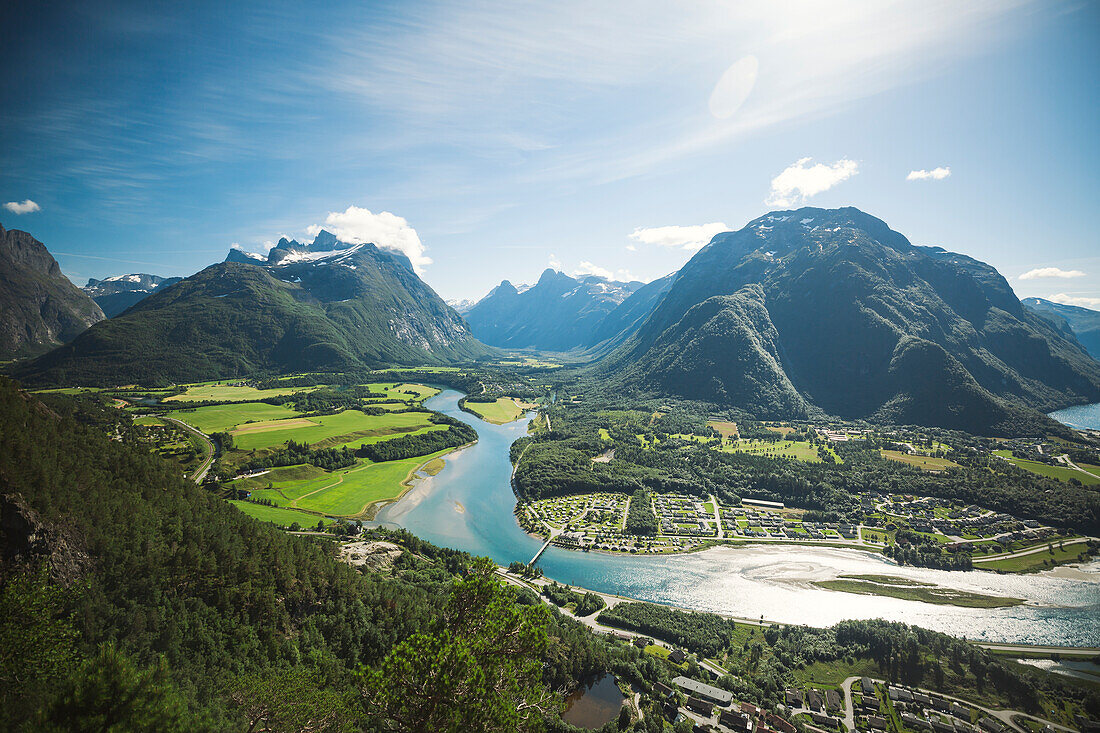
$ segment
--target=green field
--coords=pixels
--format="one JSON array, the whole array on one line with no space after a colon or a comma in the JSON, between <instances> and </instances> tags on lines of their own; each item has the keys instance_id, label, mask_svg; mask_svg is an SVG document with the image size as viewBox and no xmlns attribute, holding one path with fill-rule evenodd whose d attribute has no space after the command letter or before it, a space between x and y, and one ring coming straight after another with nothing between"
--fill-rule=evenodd
<instances>
[{"instance_id":1,"label":"green field","mask_svg":"<svg viewBox=\"0 0 1100 733\"><path fill-rule=\"evenodd\" d=\"M512 397L501 397L492 403L485 403L468 401L464 403L466 408L473 412L486 421L498 425L507 423L518 419L526 412Z\"/></svg>"},{"instance_id":2,"label":"green field","mask_svg":"<svg viewBox=\"0 0 1100 733\"><path fill-rule=\"evenodd\" d=\"M163 422L157 417L153 415L141 415L134 418L133 423L134 425L143 426L148 426L163 425Z\"/></svg>"},{"instance_id":3,"label":"green field","mask_svg":"<svg viewBox=\"0 0 1100 733\"><path fill-rule=\"evenodd\" d=\"M941 471L951 467L959 467L959 464L945 458L941 458L918 455L913 455L899 451L889 450L884 449L879 451L883 458L911 465L927 471Z\"/></svg>"},{"instance_id":4,"label":"green field","mask_svg":"<svg viewBox=\"0 0 1100 733\"><path fill-rule=\"evenodd\" d=\"M428 412L391 413L377 416L367 415L357 410L345 410L337 414L242 425L233 432L235 447L240 450L262 449L281 445L290 440L320 447L356 446L371 439L412 432L422 428L445 429L430 422Z\"/></svg>"},{"instance_id":5,"label":"green field","mask_svg":"<svg viewBox=\"0 0 1100 733\"><path fill-rule=\"evenodd\" d=\"M1000 450L993 453L1024 470L1043 476L1066 482L1071 478L1076 479L1085 485L1100 485L1100 475L1094 475L1063 466L1054 466L1039 462L1013 457L1010 450Z\"/></svg>"},{"instance_id":6,"label":"green field","mask_svg":"<svg viewBox=\"0 0 1100 733\"><path fill-rule=\"evenodd\" d=\"M821 462L817 449L814 445L806 441L775 441L741 440L737 442L722 448L723 451L734 453L741 452L780 458L786 458L813 463ZM843 462L830 448L825 449L832 455L839 464Z\"/></svg>"},{"instance_id":7,"label":"green field","mask_svg":"<svg viewBox=\"0 0 1100 733\"><path fill-rule=\"evenodd\" d=\"M974 563L974 569L1006 572L1025 573L1046 569L1062 564L1077 562L1080 554L1086 549L1084 544L1066 545L1063 550L1054 542L1053 554L1048 551L1043 551L1011 558Z\"/></svg>"},{"instance_id":8,"label":"green field","mask_svg":"<svg viewBox=\"0 0 1100 733\"><path fill-rule=\"evenodd\" d=\"M230 401L241 402L310 391L320 388L320 386L300 388L279 388L259 390L248 386L234 386L230 384L216 384L190 385L184 393L165 398L163 402Z\"/></svg>"},{"instance_id":9,"label":"green field","mask_svg":"<svg viewBox=\"0 0 1100 733\"><path fill-rule=\"evenodd\" d=\"M215 405L189 409L177 409L168 413L167 417L178 419L208 434L215 432L227 431L245 423L277 420L285 418L297 417L300 413L288 407L254 402L250 403Z\"/></svg>"},{"instance_id":10,"label":"green field","mask_svg":"<svg viewBox=\"0 0 1100 733\"><path fill-rule=\"evenodd\" d=\"M289 526L296 522L304 528L315 527L318 521L322 521L327 525L333 524L334 520L327 518L321 518L307 513L256 504L250 502L233 500L229 502L237 507L242 512L262 521L271 522L283 526Z\"/></svg>"},{"instance_id":11,"label":"green field","mask_svg":"<svg viewBox=\"0 0 1100 733\"><path fill-rule=\"evenodd\" d=\"M829 590L866 595L875 595L942 605L950 605L971 608L995 608L1016 606L1024 602L1020 599L994 596L940 587L887 576L875 576L881 580L872 581L851 576L843 576L834 580L814 581L812 585Z\"/></svg>"},{"instance_id":12,"label":"green field","mask_svg":"<svg viewBox=\"0 0 1100 733\"><path fill-rule=\"evenodd\" d=\"M338 516L353 516L361 514L371 503L397 498L407 490L407 481L415 470L423 465L428 473L442 469L441 457L450 451L444 450L426 456L378 463L363 460L348 468L328 473L312 466L302 465L273 469L265 474L236 481L231 484L234 488L251 490L253 498L270 500L279 507L290 509L296 508Z\"/></svg>"}]
</instances>

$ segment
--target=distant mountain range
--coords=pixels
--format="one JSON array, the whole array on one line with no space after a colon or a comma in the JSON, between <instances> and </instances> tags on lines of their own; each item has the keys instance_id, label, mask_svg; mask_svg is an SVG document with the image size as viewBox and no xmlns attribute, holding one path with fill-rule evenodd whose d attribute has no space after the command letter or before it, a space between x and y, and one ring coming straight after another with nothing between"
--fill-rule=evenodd
<instances>
[{"instance_id":1,"label":"distant mountain range","mask_svg":"<svg viewBox=\"0 0 1100 733\"><path fill-rule=\"evenodd\" d=\"M1025 298L1021 302L1031 311L1055 324L1064 333L1071 333L1094 358L1100 359L1100 312L1081 307L1056 303L1039 298Z\"/></svg>"},{"instance_id":2,"label":"distant mountain range","mask_svg":"<svg viewBox=\"0 0 1100 733\"><path fill-rule=\"evenodd\" d=\"M225 262L211 266L169 287L161 287L121 315L98 324L71 342L19 368L18 373L23 380L39 383L64 382L95 385L134 382L148 384L192 381L239 376L265 371L346 370L393 365L442 364L475 360L490 352L473 338L462 318L416 275L407 257L369 244L346 244L323 230L310 245L284 239L264 258L232 250Z\"/></svg>"},{"instance_id":3,"label":"distant mountain range","mask_svg":"<svg viewBox=\"0 0 1100 733\"><path fill-rule=\"evenodd\" d=\"M640 282L618 282L595 276L572 277L553 269L546 269L534 286L520 289L506 279L464 314L474 335L486 344L499 347L559 351L591 347L601 340L598 335L613 327L602 328L606 318L644 285Z\"/></svg>"},{"instance_id":4,"label":"distant mountain range","mask_svg":"<svg viewBox=\"0 0 1100 733\"><path fill-rule=\"evenodd\" d=\"M43 244L25 231L7 230L0 226L0 360L28 356L43 352L73 338L93 324L105 318L99 306L68 279Z\"/></svg>"},{"instance_id":5,"label":"distant mountain range","mask_svg":"<svg viewBox=\"0 0 1100 733\"><path fill-rule=\"evenodd\" d=\"M999 273L987 264L939 248L915 246L880 220L853 208L833 210L807 208L762 216L738 231L719 234L684 266L649 316L599 367L606 379L631 386L742 408L761 417L805 416L819 413L897 423L934 425L980 433L1006 433L1045 421L1039 413L1076 403L1100 401L1100 366L1071 334L1025 308Z\"/></svg>"},{"instance_id":6,"label":"distant mountain range","mask_svg":"<svg viewBox=\"0 0 1100 733\"><path fill-rule=\"evenodd\" d=\"M108 318L116 316L157 290L174 284L183 279L178 277L166 278L149 274L140 273L112 276L102 280L90 279L82 289L86 293L98 304Z\"/></svg>"}]
</instances>

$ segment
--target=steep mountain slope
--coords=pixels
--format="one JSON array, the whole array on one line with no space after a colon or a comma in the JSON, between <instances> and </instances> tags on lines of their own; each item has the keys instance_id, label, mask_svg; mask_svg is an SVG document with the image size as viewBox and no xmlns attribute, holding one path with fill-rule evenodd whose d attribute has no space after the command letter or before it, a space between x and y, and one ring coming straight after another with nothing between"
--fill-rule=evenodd
<instances>
[{"instance_id":1,"label":"steep mountain slope","mask_svg":"<svg viewBox=\"0 0 1100 733\"><path fill-rule=\"evenodd\" d=\"M602 349L612 348L620 343L636 331L667 293L676 277L677 273L673 273L646 284L635 291L606 316L594 331L589 345L597 345Z\"/></svg>"},{"instance_id":2,"label":"steep mountain slope","mask_svg":"<svg viewBox=\"0 0 1100 733\"><path fill-rule=\"evenodd\" d=\"M1023 307L996 270L976 260L936 248L914 246L880 220L852 208L830 210L808 208L765 215L739 231L719 234L686 265L642 328L606 359L604 369L631 382L689 397L738 404L766 417L800 414L778 369L807 403L839 416L939 425L979 431L1005 431L1016 422L1042 419L1035 412L1100 399L1100 365L1074 340ZM755 283L763 289L755 295L769 320L748 304L720 301L701 311L693 309L716 296L730 296ZM757 384L769 394L745 401L746 384ZM771 383L759 376L773 374Z\"/></svg>"},{"instance_id":3,"label":"steep mountain slope","mask_svg":"<svg viewBox=\"0 0 1100 733\"><path fill-rule=\"evenodd\" d=\"M0 224L0 359L37 354L70 340L104 317L103 312L91 299L63 275L58 264L43 244L25 231L7 230Z\"/></svg>"},{"instance_id":4,"label":"steep mountain slope","mask_svg":"<svg viewBox=\"0 0 1100 733\"><path fill-rule=\"evenodd\" d=\"M415 275L407 257L365 243L325 249L283 240L263 263L222 262L153 294L123 314L99 325L71 344L43 356L23 368L19 376L32 382L105 384L135 382L150 384L231 377L263 371L350 369L395 364L435 364L474 360L488 351L472 337L461 318Z\"/></svg>"},{"instance_id":5,"label":"steep mountain slope","mask_svg":"<svg viewBox=\"0 0 1100 733\"><path fill-rule=\"evenodd\" d=\"M552 269L546 269L536 285L521 291L505 280L465 314L473 334L486 344L503 347L564 351L593 344L594 334L605 317L643 285L639 282L624 283L612 281L596 276L574 278Z\"/></svg>"},{"instance_id":6,"label":"steep mountain slope","mask_svg":"<svg viewBox=\"0 0 1100 733\"><path fill-rule=\"evenodd\" d=\"M1064 333L1072 333L1093 358L1100 359L1100 312L1086 308L1056 303L1039 298L1026 298L1021 301L1028 309L1051 322Z\"/></svg>"},{"instance_id":7,"label":"steep mountain slope","mask_svg":"<svg viewBox=\"0 0 1100 733\"><path fill-rule=\"evenodd\" d=\"M81 289L92 298L108 318L118 315L156 290L179 282L182 278L176 277L168 278L142 273L113 276L102 280L89 279L87 284Z\"/></svg>"}]
</instances>

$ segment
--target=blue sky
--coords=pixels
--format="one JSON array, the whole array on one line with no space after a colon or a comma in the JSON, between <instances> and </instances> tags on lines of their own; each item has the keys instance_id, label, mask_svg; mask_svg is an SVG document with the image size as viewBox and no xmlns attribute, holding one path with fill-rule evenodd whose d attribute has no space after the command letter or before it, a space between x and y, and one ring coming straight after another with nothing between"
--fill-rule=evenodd
<instances>
[{"instance_id":1,"label":"blue sky","mask_svg":"<svg viewBox=\"0 0 1100 733\"><path fill-rule=\"evenodd\" d=\"M73 280L137 271L184 276L223 258L231 244L256 251L283 235L304 238L321 226L404 250L442 296L478 298L502 279L533 282L547 265L649 280L679 268L708 235L786 205L856 206L879 217L918 244L936 244L992 263L1023 297L1037 295L1100 308L1100 139L1100 4L1079 2L799 1L594 4L566 1L539 3L8 3L0 13L0 201L3 226L28 230L47 245Z\"/></svg>"}]
</instances>

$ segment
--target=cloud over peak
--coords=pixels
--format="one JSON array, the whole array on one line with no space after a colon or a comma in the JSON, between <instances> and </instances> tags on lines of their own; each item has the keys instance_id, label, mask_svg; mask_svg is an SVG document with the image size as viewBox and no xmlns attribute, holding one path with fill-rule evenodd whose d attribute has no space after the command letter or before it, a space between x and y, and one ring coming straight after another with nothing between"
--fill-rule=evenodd
<instances>
[{"instance_id":1,"label":"cloud over peak","mask_svg":"<svg viewBox=\"0 0 1100 733\"><path fill-rule=\"evenodd\" d=\"M42 209L34 200L27 199L21 202L15 201L3 203L3 207L14 214L19 215L36 212Z\"/></svg>"},{"instance_id":2,"label":"cloud over peak","mask_svg":"<svg viewBox=\"0 0 1100 733\"><path fill-rule=\"evenodd\" d=\"M772 180L770 193L766 201L768 205L780 207L791 207L800 205L813 196L830 189L858 173L858 162L847 159L842 159L830 165L822 164L808 165L812 159L806 156L784 170Z\"/></svg>"},{"instance_id":3,"label":"cloud over peak","mask_svg":"<svg viewBox=\"0 0 1100 733\"><path fill-rule=\"evenodd\" d=\"M704 246L717 234L721 232L730 231L730 227L720 221L705 224L684 226L668 226L644 228L636 228L629 236L632 240L644 244L695 251L700 249ZM633 245L628 245L627 249L633 251Z\"/></svg>"},{"instance_id":4,"label":"cloud over peak","mask_svg":"<svg viewBox=\"0 0 1100 733\"><path fill-rule=\"evenodd\" d=\"M945 166L943 167L937 167L931 170L919 169L921 170L911 170L905 179L909 181L922 180L941 180L951 176L951 171L950 167Z\"/></svg>"},{"instance_id":5,"label":"cloud over peak","mask_svg":"<svg viewBox=\"0 0 1100 733\"><path fill-rule=\"evenodd\" d=\"M1095 310L1100 309L1100 297L1077 296L1064 293L1061 293L1050 296L1049 300L1056 303L1087 308Z\"/></svg>"},{"instance_id":6,"label":"cloud over peak","mask_svg":"<svg viewBox=\"0 0 1100 733\"><path fill-rule=\"evenodd\" d=\"M343 212L331 212L327 215L324 225L313 225L307 228L308 233L315 236L323 228L329 230L341 241L355 244L370 242L380 247L401 252L410 260L416 273L422 274L426 265L431 264L432 260L425 254L426 250L414 228L404 218L385 211L376 214L367 209L351 205Z\"/></svg>"},{"instance_id":7,"label":"cloud over peak","mask_svg":"<svg viewBox=\"0 0 1100 733\"><path fill-rule=\"evenodd\" d=\"M1045 267L1030 270L1022 274L1017 278L1020 280L1029 280L1050 278L1069 279L1087 276L1085 272L1078 270L1063 270L1057 267Z\"/></svg>"}]
</instances>

